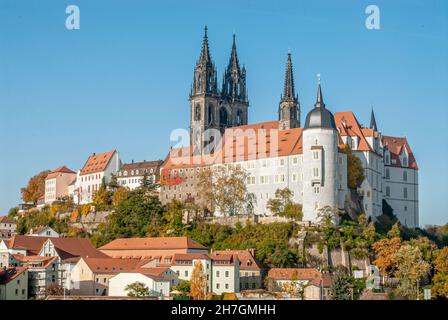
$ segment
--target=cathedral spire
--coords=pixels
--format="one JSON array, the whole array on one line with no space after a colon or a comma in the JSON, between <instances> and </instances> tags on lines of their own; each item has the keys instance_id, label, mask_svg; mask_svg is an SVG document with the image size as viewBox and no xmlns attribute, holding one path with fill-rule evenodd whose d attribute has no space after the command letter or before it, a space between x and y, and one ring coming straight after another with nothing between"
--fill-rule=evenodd
<instances>
[{"instance_id":1,"label":"cathedral spire","mask_svg":"<svg viewBox=\"0 0 448 320\"><path fill-rule=\"evenodd\" d=\"M222 94L223 98L231 100L239 99L237 100L247 101L246 88L246 72L245 68L241 69L239 64L236 46L236 37L233 33L232 47L228 65L223 79Z\"/></svg>"},{"instance_id":2,"label":"cathedral spire","mask_svg":"<svg viewBox=\"0 0 448 320\"><path fill-rule=\"evenodd\" d=\"M207 26L205 26L204 29L204 34L202 48L199 60L199 62L210 62L211 60L211 58L209 48L207 32L208 30Z\"/></svg>"},{"instance_id":3,"label":"cathedral spire","mask_svg":"<svg viewBox=\"0 0 448 320\"><path fill-rule=\"evenodd\" d=\"M292 62L291 58L291 54L288 50L288 55L286 67L285 76L283 95L282 96L281 101L293 101L297 100L297 97L295 96L294 81Z\"/></svg>"},{"instance_id":4,"label":"cathedral spire","mask_svg":"<svg viewBox=\"0 0 448 320\"><path fill-rule=\"evenodd\" d=\"M370 128L374 130L375 131L377 131L377 126L375 117L373 108L372 106L371 113L370 124Z\"/></svg>"}]
</instances>

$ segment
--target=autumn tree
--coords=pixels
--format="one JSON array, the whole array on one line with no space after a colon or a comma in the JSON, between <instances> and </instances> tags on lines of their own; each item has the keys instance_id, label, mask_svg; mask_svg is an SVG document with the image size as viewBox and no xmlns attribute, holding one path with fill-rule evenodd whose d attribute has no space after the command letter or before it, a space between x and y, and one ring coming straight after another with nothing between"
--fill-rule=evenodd
<instances>
[{"instance_id":1,"label":"autumn tree","mask_svg":"<svg viewBox=\"0 0 448 320\"><path fill-rule=\"evenodd\" d=\"M181 202L174 199L173 201L166 205L164 214L163 215L163 219L165 223L165 233L169 233L169 234L178 236L182 235L183 227L183 214L185 209L185 205Z\"/></svg>"},{"instance_id":2,"label":"autumn tree","mask_svg":"<svg viewBox=\"0 0 448 320\"><path fill-rule=\"evenodd\" d=\"M386 275L392 275L396 269L396 263L395 265L394 255L397 253L401 246L401 239L397 237L389 238L384 238L374 243L372 247L375 253L376 258L373 263L378 267L381 272Z\"/></svg>"},{"instance_id":3,"label":"autumn tree","mask_svg":"<svg viewBox=\"0 0 448 320\"><path fill-rule=\"evenodd\" d=\"M38 201L45 193L45 180L47 176L50 172L49 170L45 170L34 176L29 180L27 186L21 189L22 198L24 202L31 203L36 205Z\"/></svg>"},{"instance_id":4,"label":"autumn tree","mask_svg":"<svg viewBox=\"0 0 448 320\"><path fill-rule=\"evenodd\" d=\"M148 287L143 283L138 281L133 283L129 284L125 287L125 291L127 292L127 296L130 297L140 298L144 297L149 296L150 292Z\"/></svg>"},{"instance_id":5,"label":"autumn tree","mask_svg":"<svg viewBox=\"0 0 448 320\"><path fill-rule=\"evenodd\" d=\"M222 215L231 216L240 214L245 211L245 203L247 191L246 184L247 173L240 166L228 165L220 165L216 167L203 169L199 174L198 179L198 203L210 212L214 212L216 208Z\"/></svg>"},{"instance_id":6,"label":"autumn tree","mask_svg":"<svg viewBox=\"0 0 448 320\"><path fill-rule=\"evenodd\" d=\"M436 256L434 265L435 269L435 274L433 278L433 292L436 297L448 298L448 247L444 247L443 249L439 250Z\"/></svg>"},{"instance_id":7,"label":"autumn tree","mask_svg":"<svg viewBox=\"0 0 448 320\"><path fill-rule=\"evenodd\" d=\"M352 300L352 287L350 283L350 277L346 268L342 266L338 266L335 271L332 283L330 290L330 294L331 300Z\"/></svg>"},{"instance_id":8,"label":"autumn tree","mask_svg":"<svg viewBox=\"0 0 448 320\"><path fill-rule=\"evenodd\" d=\"M125 188L124 187L120 187L116 189L112 196L112 205L115 207L122 201L126 198L129 191Z\"/></svg>"},{"instance_id":9,"label":"autumn tree","mask_svg":"<svg viewBox=\"0 0 448 320\"><path fill-rule=\"evenodd\" d=\"M282 189L277 189L275 193L275 198L268 200L267 207L271 212L274 215L288 218L301 221L303 217L302 207L299 203L294 203L292 199L293 197L293 192L287 188Z\"/></svg>"},{"instance_id":10,"label":"autumn tree","mask_svg":"<svg viewBox=\"0 0 448 320\"><path fill-rule=\"evenodd\" d=\"M423 255L418 247L409 244L405 244L392 256L397 268L395 275L399 280L399 286L398 284L397 292L407 298L414 298L419 295L418 288L418 284L423 277L429 273L430 265L423 259Z\"/></svg>"},{"instance_id":11,"label":"autumn tree","mask_svg":"<svg viewBox=\"0 0 448 320\"><path fill-rule=\"evenodd\" d=\"M190 282L190 295L192 299L197 300L204 300L206 295L206 280L204 272L204 270L202 262L198 261L196 261L191 277Z\"/></svg>"},{"instance_id":12,"label":"autumn tree","mask_svg":"<svg viewBox=\"0 0 448 320\"><path fill-rule=\"evenodd\" d=\"M112 202L112 200L113 192L109 191L106 186L102 184L98 190L93 193L92 202L94 205L98 207L98 209L102 210L107 209L111 206Z\"/></svg>"},{"instance_id":13,"label":"autumn tree","mask_svg":"<svg viewBox=\"0 0 448 320\"><path fill-rule=\"evenodd\" d=\"M349 188L354 189L360 187L365 177L364 175L364 171L361 160L357 156L353 154L351 149L346 143L343 150L347 155L347 181Z\"/></svg>"}]
</instances>

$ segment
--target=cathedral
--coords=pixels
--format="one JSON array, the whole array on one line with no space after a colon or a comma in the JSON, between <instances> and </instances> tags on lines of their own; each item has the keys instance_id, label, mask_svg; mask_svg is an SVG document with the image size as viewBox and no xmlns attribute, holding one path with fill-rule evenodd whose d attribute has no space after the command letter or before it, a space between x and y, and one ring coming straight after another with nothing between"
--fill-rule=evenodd
<instances>
[{"instance_id":1,"label":"cathedral","mask_svg":"<svg viewBox=\"0 0 448 320\"><path fill-rule=\"evenodd\" d=\"M225 164L242 167L247 173L246 185L248 193L253 195L253 214L260 216L271 216L266 203L274 197L276 190L287 188L293 192L293 200L302 205L303 221L318 222L320 212L325 208L340 210L354 209L374 221L386 210L393 213L407 227L419 227L418 198L418 166L407 139L403 137L384 135L379 128L372 108L369 127L362 125L352 111L338 111L333 114L324 102L323 90L319 79L317 86L316 103L309 109L302 126L301 119L301 107L295 88L291 52L287 56L284 85L278 107L278 120L248 124L248 113L249 103L246 84L246 68L240 66L234 35L229 62L223 74L221 89L218 84L217 70L211 56L206 27L201 52L194 69L194 75L190 95L190 146L169 151L161 170L161 188L160 197L163 204L176 199L182 201L194 201L198 198L197 187L197 171ZM346 146L360 159L364 172L364 181L356 190L348 186L348 157ZM255 151L247 146L248 142L256 146ZM208 156L213 158L212 162L203 160ZM222 139L219 149L216 139ZM215 212L218 216L223 213Z\"/></svg>"}]
</instances>

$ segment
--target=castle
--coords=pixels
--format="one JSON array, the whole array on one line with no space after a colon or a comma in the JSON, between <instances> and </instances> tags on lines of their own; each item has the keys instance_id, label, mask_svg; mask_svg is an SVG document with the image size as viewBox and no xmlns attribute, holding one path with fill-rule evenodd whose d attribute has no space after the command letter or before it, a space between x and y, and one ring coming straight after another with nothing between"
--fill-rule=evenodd
<instances>
[{"instance_id":1,"label":"castle","mask_svg":"<svg viewBox=\"0 0 448 320\"><path fill-rule=\"evenodd\" d=\"M248 113L249 103L246 85L246 69L239 64L234 35L229 63L222 79L222 88L218 89L217 72L211 56L206 27L200 56L194 70L194 76L190 94L190 146L171 150L162 167L162 184L160 195L163 204L174 200L194 200L197 195L197 172L203 168L212 167L225 163L239 166L245 169L248 175L246 183L248 192L255 196L253 212L257 215L269 215L266 202L274 197L277 189L289 188L293 193L293 200L303 206L304 221L316 222L320 209L327 207L344 209L355 192L362 210L372 221L382 214L384 204L390 206L401 223L410 227L417 227L419 223L418 202L418 169L416 160L406 138L383 135L377 125L373 109L369 127L361 125L352 111L331 112L325 104L320 79L318 85L316 102L306 116L303 127L301 123L301 107L295 89L291 53L287 57L284 87L279 104L277 120L248 125ZM343 150L347 144L353 154L360 158L364 171L365 178L358 190L349 190L347 178L347 153Z\"/></svg>"}]
</instances>

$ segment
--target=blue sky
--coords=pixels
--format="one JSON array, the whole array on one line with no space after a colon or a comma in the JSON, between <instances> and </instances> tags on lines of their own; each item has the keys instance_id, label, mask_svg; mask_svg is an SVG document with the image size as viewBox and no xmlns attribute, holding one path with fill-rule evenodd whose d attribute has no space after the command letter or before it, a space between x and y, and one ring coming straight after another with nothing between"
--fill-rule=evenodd
<instances>
[{"instance_id":1,"label":"blue sky","mask_svg":"<svg viewBox=\"0 0 448 320\"><path fill-rule=\"evenodd\" d=\"M246 64L250 105L249 123L275 119L282 87L287 51L291 49L298 93L303 117L313 105L316 91L316 74L321 72L324 97L328 108L334 111L353 110L361 123L368 124L371 105L375 109L378 126L385 134L407 137L417 158L420 169L420 224L440 224L448 222L448 212L445 199L448 193L448 127L448 1L438 1L256 1L242 0L211 1L189 0L148 1L52 0L44 1L0 0L0 215L20 201L19 189L26 184L29 177L42 170L64 165L79 170L90 153L119 149L123 161L164 158L170 145L169 134L173 128L187 128L189 116L188 96L195 62L199 55L204 25L208 24L211 52L217 66L220 80L230 53L232 33L236 32L237 45L240 62ZM68 31L65 27L65 7L71 4L79 5L81 15L81 30ZM370 4L377 4L381 11L381 30L365 29L365 7Z\"/></svg>"}]
</instances>

